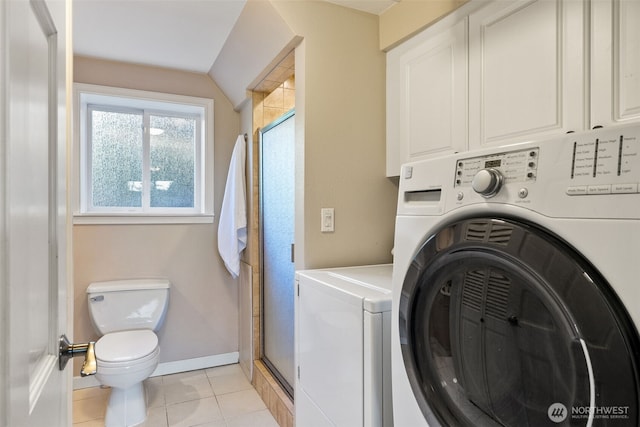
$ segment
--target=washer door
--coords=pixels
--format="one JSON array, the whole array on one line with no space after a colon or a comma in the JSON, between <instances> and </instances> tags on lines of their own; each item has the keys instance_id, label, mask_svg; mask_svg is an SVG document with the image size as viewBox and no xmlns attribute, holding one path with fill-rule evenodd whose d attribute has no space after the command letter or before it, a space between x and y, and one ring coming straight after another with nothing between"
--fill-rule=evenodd
<instances>
[{"instance_id":1,"label":"washer door","mask_svg":"<svg viewBox=\"0 0 640 427\"><path fill-rule=\"evenodd\" d=\"M601 275L574 249L549 232L531 224L508 218L469 218L444 226L426 241L413 260L404 279L399 308L399 323L402 354L410 383L427 422L451 426L522 426L569 425L639 426L639 336L623 305Z\"/></svg>"}]
</instances>

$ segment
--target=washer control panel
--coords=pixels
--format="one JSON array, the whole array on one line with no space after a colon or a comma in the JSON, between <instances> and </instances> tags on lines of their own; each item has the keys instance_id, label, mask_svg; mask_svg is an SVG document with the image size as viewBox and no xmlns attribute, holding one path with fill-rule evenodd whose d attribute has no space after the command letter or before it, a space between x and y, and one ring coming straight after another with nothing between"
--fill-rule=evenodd
<instances>
[{"instance_id":1,"label":"washer control panel","mask_svg":"<svg viewBox=\"0 0 640 427\"><path fill-rule=\"evenodd\" d=\"M570 196L640 193L640 127L636 126L618 130L602 130L569 136L548 141L543 144L529 148L459 159L456 162L454 187L472 187L475 192L486 198L494 197L503 186L512 183L528 183L536 181L538 177L540 156L545 155L545 161L553 164L553 170L546 179L554 179L559 184L566 179L568 184L563 191ZM550 170L546 167L542 173L549 175ZM518 196L524 198L527 194Z\"/></svg>"},{"instance_id":2,"label":"washer control panel","mask_svg":"<svg viewBox=\"0 0 640 427\"><path fill-rule=\"evenodd\" d=\"M539 148L535 147L513 151L468 158L458 160L456 164L455 180L454 187L465 187L472 186L478 193L483 194L482 187L484 187L483 183L489 180L496 183L502 179L504 184L535 181L537 176ZM498 188L493 191L488 192L494 194L500 189Z\"/></svg>"},{"instance_id":3,"label":"washer control panel","mask_svg":"<svg viewBox=\"0 0 640 427\"><path fill-rule=\"evenodd\" d=\"M472 152L460 153L409 163L403 166L398 209L398 215L438 215L458 209L481 205L497 209L502 205L510 205L550 217L565 218L593 218L640 219L640 122L574 133L569 133L537 141L530 141L497 147L488 147Z\"/></svg>"},{"instance_id":4,"label":"washer control panel","mask_svg":"<svg viewBox=\"0 0 640 427\"><path fill-rule=\"evenodd\" d=\"M626 132L612 135L604 135L594 138L577 140L573 142L570 176L572 183L566 190L566 194L573 196L600 194L623 194L638 193L639 189L640 161L640 139L638 134L633 132Z\"/></svg>"}]
</instances>

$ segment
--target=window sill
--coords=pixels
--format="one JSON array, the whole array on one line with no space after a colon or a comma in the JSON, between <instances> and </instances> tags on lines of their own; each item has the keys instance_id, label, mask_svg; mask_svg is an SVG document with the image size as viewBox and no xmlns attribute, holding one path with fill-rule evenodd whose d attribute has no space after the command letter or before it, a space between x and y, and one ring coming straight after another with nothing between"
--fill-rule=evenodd
<instances>
[{"instance_id":1,"label":"window sill","mask_svg":"<svg viewBox=\"0 0 640 427\"><path fill-rule=\"evenodd\" d=\"M189 215L138 215L124 214L120 215L114 214L107 215L85 214L73 214L73 225L113 225L138 224L142 225L165 224L210 224L214 222L214 214Z\"/></svg>"}]
</instances>

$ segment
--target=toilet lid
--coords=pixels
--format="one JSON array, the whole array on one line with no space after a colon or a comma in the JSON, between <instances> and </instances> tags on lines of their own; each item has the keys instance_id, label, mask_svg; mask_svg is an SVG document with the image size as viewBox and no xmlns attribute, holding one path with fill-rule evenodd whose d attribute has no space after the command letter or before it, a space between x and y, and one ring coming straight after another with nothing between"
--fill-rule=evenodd
<instances>
[{"instance_id":1,"label":"toilet lid","mask_svg":"<svg viewBox=\"0 0 640 427\"><path fill-rule=\"evenodd\" d=\"M148 355L154 351L158 344L158 339L155 333L151 330L132 330L128 331L123 331L108 333L101 337L95 344L95 354L97 359L106 362L124 362L139 359Z\"/></svg>"}]
</instances>

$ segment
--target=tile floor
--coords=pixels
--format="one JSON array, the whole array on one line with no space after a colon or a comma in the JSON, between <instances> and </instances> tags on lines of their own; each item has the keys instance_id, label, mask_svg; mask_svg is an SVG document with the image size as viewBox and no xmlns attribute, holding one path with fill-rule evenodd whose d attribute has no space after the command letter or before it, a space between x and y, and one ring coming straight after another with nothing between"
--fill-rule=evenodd
<instances>
[{"instance_id":1,"label":"tile floor","mask_svg":"<svg viewBox=\"0 0 640 427\"><path fill-rule=\"evenodd\" d=\"M145 381L148 401L149 414L144 427L278 427L277 423L238 365L235 364L213 368L151 378ZM73 394L73 427L103 427L105 410L110 390L97 387L75 390Z\"/></svg>"}]
</instances>

